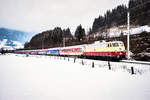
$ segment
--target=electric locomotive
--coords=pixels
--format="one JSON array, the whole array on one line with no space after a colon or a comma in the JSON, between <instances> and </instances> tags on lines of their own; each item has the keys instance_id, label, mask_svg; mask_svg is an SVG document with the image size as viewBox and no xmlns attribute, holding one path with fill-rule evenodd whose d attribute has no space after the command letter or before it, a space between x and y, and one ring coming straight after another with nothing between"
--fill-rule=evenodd
<instances>
[{"instance_id":1,"label":"electric locomotive","mask_svg":"<svg viewBox=\"0 0 150 100\"><path fill-rule=\"evenodd\" d=\"M84 56L89 57L93 57L98 59L102 58L106 58L107 60L107 58L114 59L120 59L125 58L126 53L124 45L122 41L115 41L105 42L106 41L101 42L97 41L93 44L87 45L84 50Z\"/></svg>"}]
</instances>

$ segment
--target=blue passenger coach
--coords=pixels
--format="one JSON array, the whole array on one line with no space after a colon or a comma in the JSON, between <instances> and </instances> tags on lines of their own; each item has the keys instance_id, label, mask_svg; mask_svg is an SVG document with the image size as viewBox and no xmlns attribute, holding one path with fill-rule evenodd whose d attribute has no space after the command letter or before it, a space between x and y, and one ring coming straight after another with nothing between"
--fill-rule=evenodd
<instances>
[{"instance_id":1,"label":"blue passenger coach","mask_svg":"<svg viewBox=\"0 0 150 100\"><path fill-rule=\"evenodd\" d=\"M49 55L59 55L59 53L60 55L59 50L48 50L46 53Z\"/></svg>"}]
</instances>

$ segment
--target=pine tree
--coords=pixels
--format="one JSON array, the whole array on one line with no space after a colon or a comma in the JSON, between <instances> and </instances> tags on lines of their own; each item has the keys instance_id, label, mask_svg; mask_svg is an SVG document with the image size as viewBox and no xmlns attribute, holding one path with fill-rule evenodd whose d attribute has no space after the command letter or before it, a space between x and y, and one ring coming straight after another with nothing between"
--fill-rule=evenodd
<instances>
[{"instance_id":1,"label":"pine tree","mask_svg":"<svg viewBox=\"0 0 150 100\"><path fill-rule=\"evenodd\" d=\"M84 27L83 29L81 25L79 25L76 30L75 32L75 36L79 42L80 41L83 40L85 36L85 32Z\"/></svg>"},{"instance_id":2,"label":"pine tree","mask_svg":"<svg viewBox=\"0 0 150 100\"><path fill-rule=\"evenodd\" d=\"M66 38L72 38L73 37L69 28L65 29L63 31L63 37Z\"/></svg>"},{"instance_id":3,"label":"pine tree","mask_svg":"<svg viewBox=\"0 0 150 100\"><path fill-rule=\"evenodd\" d=\"M120 5L115 8L111 10L109 10L103 15L105 16L101 16L101 14L97 19L96 17L93 23L92 30L94 32L101 30L100 31L104 29L105 28L109 28L114 26L126 24L126 22L127 10L128 10L126 6L124 5Z\"/></svg>"}]
</instances>

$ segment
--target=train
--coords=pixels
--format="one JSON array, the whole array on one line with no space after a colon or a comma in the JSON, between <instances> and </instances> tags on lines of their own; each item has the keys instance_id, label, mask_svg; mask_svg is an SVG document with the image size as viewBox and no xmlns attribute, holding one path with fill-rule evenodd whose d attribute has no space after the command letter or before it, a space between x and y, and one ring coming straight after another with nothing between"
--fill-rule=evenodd
<instances>
[{"instance_id":1,"label":"train","mask_svg":"<svg viewBox=\"0 0 150 100\"><path fill-rule=\"evenodd\" d=\"M91 44L87 44L72 46L63 47L51 48L45 49L29 50L15 50L14 53L19 54L24 54L39 55L43 55L60 56L69 56L89 58L96 59L119 60L124 59L126 55L126 52L124 44L122 41L108 41L110 42L102 41L97 41Z\"/></svg>"}]
</instances>

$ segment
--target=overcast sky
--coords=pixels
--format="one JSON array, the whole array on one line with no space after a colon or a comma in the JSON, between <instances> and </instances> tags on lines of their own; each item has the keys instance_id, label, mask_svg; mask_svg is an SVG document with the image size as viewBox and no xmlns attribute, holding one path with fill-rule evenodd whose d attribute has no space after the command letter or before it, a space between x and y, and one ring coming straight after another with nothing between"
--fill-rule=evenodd
<instances>
[{"instance_id":1,"label":"overcast sky","mask_svg":"<svg viewBox=\"0 0 150 100\"><path fill-rule=\"evenodd\" d=\"M127 4L129 0L0 0L0 27L5 27L15 29L17 29L30 32L39 32L52 29L57 26L64 28L70 27L69 28L73 31L75 30L77 26L81 24L86 30L90 27L91 27L94 20L94 19L100 15L102 15L109 9L111 9L115 7L120 4Z\"/></svg>"}]
</instances>

